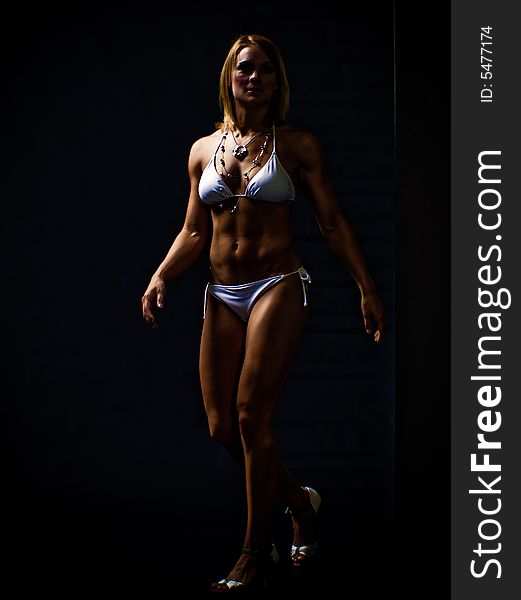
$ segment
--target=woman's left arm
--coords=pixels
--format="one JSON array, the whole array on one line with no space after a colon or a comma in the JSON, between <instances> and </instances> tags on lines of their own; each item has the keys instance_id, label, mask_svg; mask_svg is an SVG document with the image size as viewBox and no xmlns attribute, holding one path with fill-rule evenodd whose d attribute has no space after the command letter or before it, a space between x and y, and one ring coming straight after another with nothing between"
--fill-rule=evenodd
<instances>
[{"instance_id":1,"label":"woman's left arm","mask_svg":"<svg viewBox=\"0 0 521 600\"><path fill-rule=\"evenodd\" d=\"M369 273L354 232L339 206L334 192L328 177L324 153L317 139L311 133L300 133L301 139L298 145L299 157L301 166L299 171L300 179L311 202L320 230L333 252L342 262L353 277L359 288L361 295L361 305L366 332L370 334L375 326L374 340L378 343L384 330L384 310L374 283Z\"/></svg>"}]
</instances>

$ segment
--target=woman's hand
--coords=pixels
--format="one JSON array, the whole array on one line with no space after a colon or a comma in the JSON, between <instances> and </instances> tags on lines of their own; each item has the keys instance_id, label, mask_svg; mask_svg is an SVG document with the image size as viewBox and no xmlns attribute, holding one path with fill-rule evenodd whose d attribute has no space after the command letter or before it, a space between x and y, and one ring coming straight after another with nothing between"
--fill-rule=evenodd
<instances>
[{"instance_id":1,"label":"woman's hand","mask_svg":"<svg viewBox=\"0 0 521 600\"><path fill-rule=\"evenodd\" d=\"M152 327L155 331L159 329L154 315L151 308L155 305L160 308L163 307L166 290L165 282L161 276L155 275L152 278L142 298L142 311L143 317Z\"/></svg>"},{"instance_id":2,"label":"woman's hand","mask_svg":"<svg viewBox=\"0 0 521 600\"><path fill-rule=\"evenodd\" d=\"M374 339L377 344L380 340L384 329L384 309L376 290L372 290L362 294L361 305L364 321L364 325L367 333L371 334L375 325L376 325L376 330L374 334Z\"/></svg>"}]
</instances>

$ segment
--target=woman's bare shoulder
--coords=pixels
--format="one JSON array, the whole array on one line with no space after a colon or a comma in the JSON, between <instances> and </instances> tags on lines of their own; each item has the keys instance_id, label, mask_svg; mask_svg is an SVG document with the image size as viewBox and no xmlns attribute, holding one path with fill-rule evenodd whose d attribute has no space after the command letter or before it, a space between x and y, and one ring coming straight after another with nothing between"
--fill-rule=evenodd
<instances>
[{"instance_id":1,"label":"woman's bare shoulder","mask_svg":"<svg viewBox=\"0 0 521 600\"><path fill-rule=\"evenodd\" d=\"M212 145L216 145L219 140L222 136L222 131L218 129L205 136L199 138L195 140L191 148L196 151L204 150L207 146Z\"/></svg>"},{"instance_id":2,"label":"woman's bare shoulder","mask_svg":"<svg viewBox=\"0 0 521 600\"><path fill-rule=\"evenodd\" d=\"M207 163L209 159L215 150L222 136L222 132L220 130L216 130L211 133L195 140L192 145L190 152L190 161L196 163L201 163L199 164Z\"/></svg>"},{"instance_id":3,"label":"woman's bare shoulder","mask_svg":"<svg viewBox=\"0 0 521 600\"><path fill-rule=\"evenodd\" d=\"M312 152L314 153L320 152L321 148L318 138L312 132L294 124L285 122L285 123L277 128L277 140L291 147L296 154Z\"/></svg>"}]
</instances>

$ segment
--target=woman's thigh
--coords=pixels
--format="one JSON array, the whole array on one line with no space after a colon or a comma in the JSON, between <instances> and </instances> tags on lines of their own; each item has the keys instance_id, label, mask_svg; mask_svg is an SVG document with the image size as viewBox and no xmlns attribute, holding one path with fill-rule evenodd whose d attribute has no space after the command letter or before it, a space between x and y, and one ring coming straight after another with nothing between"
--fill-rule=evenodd
<instances>
[{"instance_id":1,"label":"woman's thigh","mask_svg":"<svg viewBox=\"0 0 521 600\"><path fill-rule=\"evenodd\" d=\"M263 294L255 304L251 312L246 331L245 352L239 383L237 398L237 408L240 413L245 413L255 419L259 425L261 420L266 424L270 424L278 400L284 388L293 360L294 355L309 316L309 308L303 306L303 295L300 278L296 275L290 275Z\"/></svg>"},{"instance_id":2,"label":"woman's thigh","mask_svg":"<svg viewBox=\"0 0 521 600\"><path fill-rule=\"evenodd\" d=\"M199 370L202 394L212 436L216 434L225 437L231 433L230 429L237 424L236 401L237 388L243 359L246 327L244 322L226 306L209 294L201 338L199 362Z\"/></svg>"}]
</instances>

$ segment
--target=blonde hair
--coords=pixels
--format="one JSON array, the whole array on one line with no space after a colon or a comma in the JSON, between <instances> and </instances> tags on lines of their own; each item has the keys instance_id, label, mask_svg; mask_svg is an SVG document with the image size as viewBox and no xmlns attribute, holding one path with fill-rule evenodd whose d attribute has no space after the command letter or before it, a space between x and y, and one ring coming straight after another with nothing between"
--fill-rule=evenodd
<instances>
[{"instance_id":1,"label":"blonde hair","mask_svg":"<svg viewBox=\"0 0 521 600\"><path fill-rule=\"evenodd\" d=\"M277 84L277 89L275 89L267 115L268 119L277 124L283 123L289 104L289 86L282 57L279 50L273 42L264 36L253 34L244 34L235 39L229 50L221 71L219 87L219 104L223 112L223 121L216 123L216 128L227 127L234 125L236 120L234 99L232 91L232 72L235 67L238 54L245 48L249 46L255 46L265 53L274 66Z\"/></svg>"}]
</instances>

